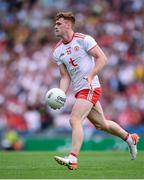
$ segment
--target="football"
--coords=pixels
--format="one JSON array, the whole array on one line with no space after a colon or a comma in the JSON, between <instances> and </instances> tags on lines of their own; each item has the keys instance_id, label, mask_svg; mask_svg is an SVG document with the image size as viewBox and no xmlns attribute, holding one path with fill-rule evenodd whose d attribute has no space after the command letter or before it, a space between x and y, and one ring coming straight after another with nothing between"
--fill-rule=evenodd
<instances>
[{"instance_id":1,"label":"football","mask_svg":"<svg viewBox=\"0 0 144 180\"><path fill-rule=\"evenodd\" d=\"M46 94L46 101L47 105L53 109L59 109L64 106L66 100L66 96L65 92L58 88L53 88L49 90Z\"/></svg>"}]
</instances>

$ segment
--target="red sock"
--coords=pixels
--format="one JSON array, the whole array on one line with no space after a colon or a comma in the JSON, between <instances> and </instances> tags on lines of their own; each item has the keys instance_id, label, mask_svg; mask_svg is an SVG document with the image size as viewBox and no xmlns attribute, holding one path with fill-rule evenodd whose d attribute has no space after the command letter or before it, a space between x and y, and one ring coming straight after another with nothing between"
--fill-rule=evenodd
<instances>
[{"instance_id":1,"label":"red sock","mask_svg":"<svg viewBox=\"0 0 144 180\"><path fill-rule=\"evenodd\" d=\"M72 152L69 154L77 158L77 155L74 153Z\"/></svg>"},{"instance_id":2,"label":"red sock","mask_svg":"<svg viewBox=\"0 0 144 180\"><path fill-rule=\"evenodd\" d=\"M71 152L69 155L69 159L70 159L72 163L77 163L77 155L75 153Z\"/></svg>"}]
</instances>

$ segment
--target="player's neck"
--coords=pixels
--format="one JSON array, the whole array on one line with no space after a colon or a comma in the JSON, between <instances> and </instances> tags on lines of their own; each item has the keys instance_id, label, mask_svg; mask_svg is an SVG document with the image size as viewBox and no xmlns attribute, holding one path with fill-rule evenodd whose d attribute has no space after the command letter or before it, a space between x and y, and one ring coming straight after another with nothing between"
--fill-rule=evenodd
<instances>
[{"instance_id":1,"label":"player's neck","mask_svg":"<svg viewBox=\"0 0 144 180\"><path fill-rule=\"evenodd\" d=\"M74 35L74 31L73 30L69 30L71 31L66 32L63 36L62 38L64 43L68 43L72 40Z\"/></svg>"}]
</instances>

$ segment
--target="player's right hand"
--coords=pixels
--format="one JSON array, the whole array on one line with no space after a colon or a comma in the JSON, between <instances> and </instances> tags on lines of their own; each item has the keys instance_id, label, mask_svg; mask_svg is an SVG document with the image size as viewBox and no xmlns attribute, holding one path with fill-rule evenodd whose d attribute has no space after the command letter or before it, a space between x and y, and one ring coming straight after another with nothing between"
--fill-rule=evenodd
<instances>
[{"instance_id":1,"label":"player's right hand","mask_svg":"<svg viewBox=\"0 0 144 180\"><path fill-rule=\"evenodd\" d=\"M82 79L85 79L88 83L89 89L93 90L92 83L92 78L90 76L86 76Z\"/></svg>"}]
</instances>

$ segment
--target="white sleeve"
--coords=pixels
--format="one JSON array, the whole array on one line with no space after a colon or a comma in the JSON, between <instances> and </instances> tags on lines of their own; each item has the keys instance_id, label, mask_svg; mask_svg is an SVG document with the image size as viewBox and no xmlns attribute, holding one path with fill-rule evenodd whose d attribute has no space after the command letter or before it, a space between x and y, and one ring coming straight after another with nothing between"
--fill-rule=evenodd
<instances>
[{"instance_id":1,"label":"white sleeve","mask_svg":"<svg viewBox=\"0 0 144 180\"><path fill-rule=\"evenodd\" d=\"M94 38L88 35L87 34L84 40L84 48L87 52L95 46L97 45L97 43Z\"/></svg>"},{"instance_id":2,"label":"white sleeve","mask_svg":"<svg viewBox=\"0 0 144 180\"><path fill-rule=\"evenodd\" d=\"M62 63L61 59L57 57L56 53L54 51L53 56L54 62L58 64L57 65L63 64Z\"/></svg>"}]
</instances>

